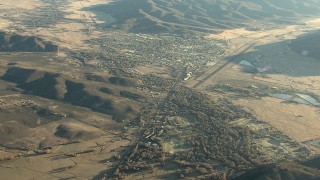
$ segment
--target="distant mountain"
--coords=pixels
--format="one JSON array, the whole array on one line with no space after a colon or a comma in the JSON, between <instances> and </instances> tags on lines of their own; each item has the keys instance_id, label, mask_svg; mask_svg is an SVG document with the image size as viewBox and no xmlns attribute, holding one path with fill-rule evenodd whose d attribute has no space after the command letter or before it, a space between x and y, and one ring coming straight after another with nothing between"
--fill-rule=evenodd
<instances>
[{"instance_id":1,"label":"distant mountain","mask_svg":"<svg viewBox=\"0 0 320 180\"><path fill-rule=\"evenodd\" d=\"M93 6L88 9L97 15L96 18L107 21L108 25L113 25L127 30L131 32L157 33L162 32L179 32L183 31L198 32L212 32L231 28L248 27L255 24L252 22L262 21L268 23L292 23L297 22L303 18L312 17L320 14L320 1L316 0L304 0L302 1L292 0L206 0L135 0L117 0L108 4ZM105 15L108 14L108 19Z\"/></svg>"}]
</instances>

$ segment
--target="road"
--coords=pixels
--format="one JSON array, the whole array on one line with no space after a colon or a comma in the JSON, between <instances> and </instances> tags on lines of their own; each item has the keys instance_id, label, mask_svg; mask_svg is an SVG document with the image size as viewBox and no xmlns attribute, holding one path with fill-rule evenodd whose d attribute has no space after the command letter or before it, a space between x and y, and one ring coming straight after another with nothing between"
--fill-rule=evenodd
<instances>
[{"instance_id":1,"label":"road","mask_svg":"<svg viewBox=\"0 0 320 180\"><path fill-rule=\"evenodd\" d=\"M224 60L222 60L217 64L207 70L199 76L194 79L194 80L199 81L194 85L191 87L195 88L199 87L202 84L206 82L208 79L213 77L223 70L230 67L235 64L239 63L242 60L238 57L242 54L246 52L254 46L257 44L255 43L246 43L228 55L228 57Z\"/></svg>"}]
</instances>

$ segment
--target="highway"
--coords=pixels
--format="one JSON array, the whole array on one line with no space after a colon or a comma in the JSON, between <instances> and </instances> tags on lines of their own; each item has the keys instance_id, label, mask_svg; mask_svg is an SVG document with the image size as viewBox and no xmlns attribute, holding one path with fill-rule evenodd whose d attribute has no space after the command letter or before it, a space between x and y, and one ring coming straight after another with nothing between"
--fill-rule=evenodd
<instances>
[{"instance_id":1,"label":"highway","mask_svg":"<svg viewBox=\"0 0 320 180\"><path fill-rule=\"evenodd\" d=\"M209 79L213 77L223 70L230 67L234 64L236 64L240 62L242 60L238 57L242 54L246 52L251 48L257 44L255 43L246 43L228 55L226 59L222 60L218 63L207 70L199 76L193 79L197 81L199 81L193 86L191 87L196 88L198 87Z\"/></svg>"}]
</instances>

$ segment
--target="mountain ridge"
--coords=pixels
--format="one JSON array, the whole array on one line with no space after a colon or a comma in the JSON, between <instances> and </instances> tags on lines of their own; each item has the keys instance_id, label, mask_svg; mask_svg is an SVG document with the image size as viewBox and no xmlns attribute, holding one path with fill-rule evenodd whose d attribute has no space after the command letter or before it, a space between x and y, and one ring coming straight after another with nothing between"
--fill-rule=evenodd
<instances>
[{"instance_id":1,"label":"mountain ridge","mask_svg":"<svg viewBox=\"0 0 320 180\"><path fill-rule=\"evenodd\" d=\"M101 20L107 21L105 26L110 27L114 26L128 30L129 32L140 33L163 33L172 32L177 33L183 31L209 33L215 32L226 29L239 28L250 28L253 24L260 25L263 20L265 24L272 23L277 23L288 24L300 22L303 16L305 18L312 17L320 12L320 1L308 0L303 2L299 2L291 0L287 0L282 2L271 0L254 0L250 1L222 0L216 0L212 1L206 0L175 0L171 1L155 0L140 0L132 2L125 0L119 0L107 4L97 5L85 9L95 13L97 19L101 18L101 14L107 15L115 21L110 23L109 19L102 18ZM117 10L122 8L122 12Z\"/></svg>"}]
</instances>

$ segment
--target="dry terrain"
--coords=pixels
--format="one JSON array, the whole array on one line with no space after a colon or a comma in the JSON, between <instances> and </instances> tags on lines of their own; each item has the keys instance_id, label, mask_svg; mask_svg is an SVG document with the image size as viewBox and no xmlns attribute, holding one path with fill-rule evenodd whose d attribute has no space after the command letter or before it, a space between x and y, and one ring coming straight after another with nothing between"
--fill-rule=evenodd
<instances>
[{"instance_id":1,"label":"dry terrain","mask_svg":"<svg viewBox=\"0 0 320 180\"><path fill-rule=\"evenodd\" d=\"M171 1L155 0L80 0L15 0L1 0L0 8L0 179L230 179L319 179L320 131L320 74L319 43L320 31L319 2L314 0L299 1L289 0L283 2L272 0L237 1L233 0L175 0Z\"/></svg>"}]
</instances>

